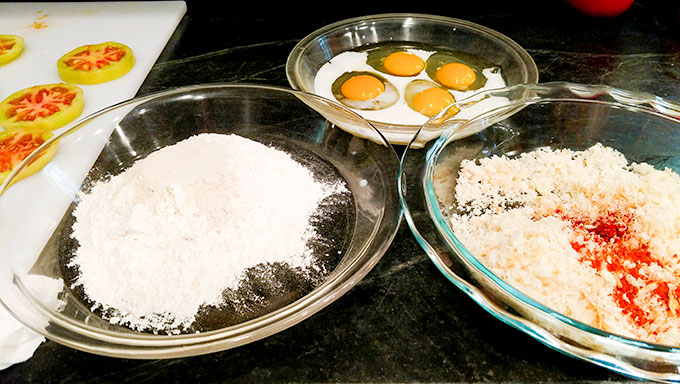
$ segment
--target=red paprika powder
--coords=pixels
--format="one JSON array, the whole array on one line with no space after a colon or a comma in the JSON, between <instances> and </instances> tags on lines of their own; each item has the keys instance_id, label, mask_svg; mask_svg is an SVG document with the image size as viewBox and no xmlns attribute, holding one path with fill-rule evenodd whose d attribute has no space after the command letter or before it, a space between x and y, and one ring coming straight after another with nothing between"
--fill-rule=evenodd
<instances>
[{"instance_id":1,"label":"red paprika powder","mask_svg":"<svg viewBox=\"0 0 680 384\"><path fill-rule=\"evenodd\" d=\"M630 214L625 214L618 212L609 212L594 219L583 217L577 217L564 214L560 209L554 213L568 223L574 231L575 239L570 242L573 249L579 253L581 262L586 264L598 271L606 270L616 277L618 283L611 294L623 314L628 315L636 325L643 326L653 323L648 311L641 307L637 298L641 288L653 283L658 286L651 292L664 304L667 311L678 314L678 310L670 303L673 299L670 294L677 295L680 291L679 287L675 292L671 292L668 283L656 281L641 270L642 267L656 264L663 269L663 265L651 254L648 244L644 242L636 235L632 225L636 219Z\"/></svg>"}]
</instances>

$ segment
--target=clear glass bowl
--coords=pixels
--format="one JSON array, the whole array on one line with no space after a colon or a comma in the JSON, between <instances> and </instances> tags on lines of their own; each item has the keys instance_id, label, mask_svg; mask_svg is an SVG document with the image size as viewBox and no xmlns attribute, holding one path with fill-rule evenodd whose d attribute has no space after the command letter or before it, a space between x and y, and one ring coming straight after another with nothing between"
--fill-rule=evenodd
<instances>
[{"instance_id":1,"label":"clear glass bowl","mask_svg":"<svg viewBox=\"0 0 680 384\"><path fill-rule=\"evenodd\" d=\"M462 160L504 155L513 156L542 147L584 150L597 143L612 147L624 154L629 161L650 163L657 167L668 167L680 173L677 161L680 155L680 106L649 94L630 92L603 86L556 82L535 85L519 85L492 91L488 94L509 98L509 104L480 115L463 124L433 119L426 123L447 129L440 137L420 149L409 146L403 154L400 169L400 198L406 219L414 235L429 257L443 274L481 306L500 320L526 333L545 344L570 356L585 360L635 378L671 382L680 382L680 346L657 345L609 333L574 320L550 309L520 292L486 268L453 233L447 222L445 209L455 202L453 191L458 168Z\"/></svg>"},{"instance_id":2,"label":"clear glass bowl","mask_svg":"<svg viewBox=\"0 0 680 384\"><path fill-rule=\"evenodd\" d=\"M0 301L15 317L32 329L55 341L77 349L104 355L132 358L166 358L202 354L234 347L263 338L298 323L333 302L361 280L381 258L396 234L401 218L397 189L398 157L387 142L378 143L357 137L337 128L319 113L331 111L368 129L373 129L357 115L337 104L310 94L277 87L232 84L228 85L204 85L176 89L131 100L93 114L46 143L21 164L30 162L32 157L58 143L56 155L41 172L10 185L19 168L3 184L0 194L0 239L2 259L0 266ZM348 183L355 203L347 206L346 221L329 223L329 230L342 246L335 260L330 261L330 272L321 283L305 291L294 287L263 293L262 304L255 315L231 318L228 323L216 323L210 330L193 334L169 335L135 332L127 328L109 323L87 307L66 281L62 258L69 249L71 211L77 202L76 194L92 183L120 172L147 154L196 134L206 132L233 133L283 149L300 159L314 159L330 166Z\"/></svg>"},{"instance_id":3,"label":"clear glass bowl","mask_svg":"<svg viewBox=\"0 0 680 384\"><path fill-rule=\"evenodd\" d=\"M326 26L313 32L300 41L291 51L286 64L286 73L292 88L308 92L314 93L314 79L318 70L329 60L343 52L372 44L394 41L420 43L449 48L470 53L501 67L507 85L526 83L534 83L538 81L538 70L532 58L524 49L505 35L480 25L464 20L424 14L398 13L373 15L344 20ZM421 125L410 125L388 124L377 121L370 121L392 144L407 145L419 129ZM360 136L379 140L372 132L331 117L341 127ZM432 131L422 131L414 145L419 145L438 136L441 132L437 127Z\"/></svg>"}]
</instances>

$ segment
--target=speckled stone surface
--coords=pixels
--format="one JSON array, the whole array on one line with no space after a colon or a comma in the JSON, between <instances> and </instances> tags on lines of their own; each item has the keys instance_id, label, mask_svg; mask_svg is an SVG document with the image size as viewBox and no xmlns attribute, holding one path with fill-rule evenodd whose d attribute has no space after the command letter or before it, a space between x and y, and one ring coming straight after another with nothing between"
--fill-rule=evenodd
<instances>
[{"instance_id":1,"label":"speckled stone surface","mask_svg":"<svg viewBox=\"0 0 680 384\"><path fill-rule=\"evenodd\" d=\"M394 242L379 264L360 284L330 306L296 326L268 338L235 349L196 357L166 360L132 360L104 357L77 351L50 341L43 343L31 359L0 372L0 383L113 383L390 382L626 382L630 379L596 366L566 356L547 347L489 315L439 273L416 242L404 222ZM575 12L559 0L523 2L479 1L466 4L451 2L409 7L317 5L307 13L302 3L292 3L273 5L243 4L241 9L226 4L214 7L213 2L189 1L187 14L139 92L140 95L183 85L220 82L243 82L288 86L284 66L289 52L300 39L323 25L350 17L390 12L430 13L469 20L501 32L523 46L536 60L541 81L566 81L603 84L649 92L680 103L680 17L677 6L665 6L665 2L637 1L624 15L611 19L590 19Z\"/></svg>"}]
</instances>

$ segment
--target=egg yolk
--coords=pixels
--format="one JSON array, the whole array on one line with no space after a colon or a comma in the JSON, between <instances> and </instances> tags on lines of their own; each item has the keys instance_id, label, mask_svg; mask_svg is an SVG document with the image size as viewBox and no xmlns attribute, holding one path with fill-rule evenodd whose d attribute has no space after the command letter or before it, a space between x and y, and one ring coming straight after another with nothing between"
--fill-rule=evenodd
<instances>
[{"instance_id":1,"label":"egg yolk","mask_svg":"<svg viewBox=\"0 0 680 384\"><path fill-rule=\"evenodd\" d=\"M468 66L461 63L450 63L444 65L438 70L436 75L439 82L447 87L461 91L466 90L476 79L476 73Z\"/></svg>"},{"instance_id":2,"label":"egg yolk","mask_svg":"<svg viewBox=\"0 0 680 384\"><path fill-rule=\"evenodd\" d=\"M417 111L429 117L432 117L440 112L455 101L455 100L452 94L444 89L436 87L434 87L422 91L415 95L413 101L413 105Z\"/></svg>"},{"instance_id":3,"label":"egg yolk","mask_svg":"<svg viewBox=\"0 0 680 384\"><path fill-rule=\"evenodd\" d=\"M400 76L412 76L418 74L424 69L425 65L424 61L419 57L413 54L405 52L394 52L386 57L383 62L386 71L393 75Z\"/></svg>"},{"instance_id":4,"label":"egg yolk","mask_svg":"<svg viewBox=\"0 0 680 384\"><path fill-rule=\"evenodd\" d=\"M342 94L349 99L361 101L372 99L378 97L385 89L384 83L377 78L369 75L358 75L351 78L344 82L341 88Z\"/></svg>"}]
</instances>

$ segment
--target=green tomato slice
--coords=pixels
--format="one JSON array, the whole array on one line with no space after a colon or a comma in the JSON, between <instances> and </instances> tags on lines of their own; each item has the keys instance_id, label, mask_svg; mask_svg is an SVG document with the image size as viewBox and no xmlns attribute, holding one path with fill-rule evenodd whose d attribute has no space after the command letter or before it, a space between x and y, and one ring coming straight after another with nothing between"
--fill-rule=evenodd
<instances>
[{"instance_id":1,"label":"green tomato slice","mask_svg":"<svg viewBox=\"0 0 680 384\"><path fill-rule=\"evenodd\" d=\"M31 128L16 128L0 132L0 183L4 182L12 171L37 148L53 136L51 132L43 130ZM43 168L53 157L57 149L58 142L56 141L27 164L12 181L13 183L34 174Z\"/></svg>"},{"instance_id":2,"label":"green tomato slice","mask_svg":"<svg viewBox=\"0 0 680 384\"><path fill-rule=\"evenodd\" d=\"M0 35L0 66L8 63L12 61L18 57L23 50L24 45L24 41L22 37L14 35Z\"/></svg>"},{"instance_id":3,"label":"green tomato slice","mask_svg":"<svg viewBox=\"0 0 680 384\"><path fill-rule=\"evenodd\" d=\"M82 89L76 85L61 83L56 84L38 85L15 92L0 103L0 126L6 129L17 128L32 128L48 130L53 130L63 126L75 120L82 112L84 108L84 97Z\"/></svg>"},{"instance_id":4,"label":"green tomato slice","mask_svg":"<svg viewBox=\"0 0 680 384\"><path fill-rule=\"evenodd\" d=\"M57 63L58 72L61 79L66 82L78 84L98 84L116 79L124 75L130 71L136 62L131 48L123 44L115 42L106 42L101 44L85 45L77 48L67 53L60 58Z\"/></svg>"}]
</instances>

